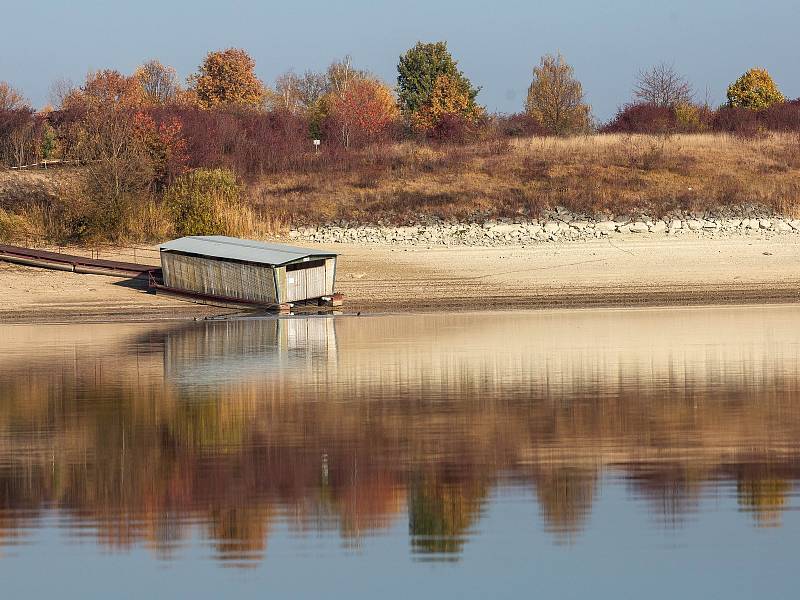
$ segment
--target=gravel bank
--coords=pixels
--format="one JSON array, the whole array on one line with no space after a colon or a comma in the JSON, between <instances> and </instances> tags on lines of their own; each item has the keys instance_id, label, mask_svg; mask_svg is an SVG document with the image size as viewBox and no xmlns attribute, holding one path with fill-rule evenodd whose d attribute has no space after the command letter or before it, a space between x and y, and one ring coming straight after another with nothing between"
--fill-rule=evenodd
<instances>
[{"instance_id":1,"label":"gravel bank","mask_svg":"<svg viewBox=\"0 0 800 600\"><path fill-rule=\"evenodd\" d=\"M335 223L314 227L300 227L289 232L289 238L298 242L411 245L476 246L499 246L589 240L630 235L660 237L719 238L737 236L764 238L775 234L800 233L800 220L782 215L768 214L755 208L738 210L737 214L721 215L682 215L666 219L653 219L644 214L627 217L588 217L571 213L560 207L539 220L515 219L490 220L483 223L467 223L437 219L428 219L417 224L404 226L376 225L352 225L346 222Z\"/></svg>"}]
</instances>

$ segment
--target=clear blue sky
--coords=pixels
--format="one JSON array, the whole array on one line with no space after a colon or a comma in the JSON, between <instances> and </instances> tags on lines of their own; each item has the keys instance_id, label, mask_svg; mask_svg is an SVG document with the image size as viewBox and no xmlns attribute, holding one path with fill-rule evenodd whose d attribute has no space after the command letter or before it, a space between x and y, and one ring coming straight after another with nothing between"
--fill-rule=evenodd
<instances>
[{"instance_id":1,"label":"clear blue sky","mask_svg":"<svg viewBox=\"0 0 800 600\"><path fill-rule=\"evenodd\" d=\"M394 84L398 56L417 41L447 40L462 69L482 90L478 98L490 111L511 112L521 109L533 65L543 53L561 51L574 66L597 118L608 119L619 105L628 100L636 71L664 60L686 74L702 95L708 86L713 102L722 102L727 84L751 66L767 66L786 96L800 97L800 45L797 40L800 11L799 0L670 0L656 3L643 0L595 0L538 2L534 0L406 0L391 2L359 0L314 0L270 2L250 0L212 1L139 0L131 2L104 0L40 0L36 2L5 2L0 39L0 80L10 81L39 107L47 101L49 84L59 76L81 81L88 69L115 68L128 73L143 61L154 57L176 68L182 78L194 71L208 50L234 46L245 48L256 59L258 75L269 84L284 70L323 69L332 59L350 53L356 63Z\"/></svg>"}]
</instances>

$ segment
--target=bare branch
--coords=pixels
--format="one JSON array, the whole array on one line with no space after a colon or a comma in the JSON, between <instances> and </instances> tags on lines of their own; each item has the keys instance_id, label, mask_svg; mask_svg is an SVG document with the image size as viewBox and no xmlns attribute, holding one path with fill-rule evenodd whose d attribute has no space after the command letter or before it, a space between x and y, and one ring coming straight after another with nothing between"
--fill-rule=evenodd
<instances>
[{"instance_id":1,"label":"bare branch","mask_svg":"<svg viewBox=\"0 0 800 600\"><path fill-rule=\"evenodd\" d=\"M673 66L662 62L648 70L639 71L633 93L635 98L640 102L657 106L670 108L678 104L693 102L694 91L686 78L676 72Z\"/></svg>"}]
</instances>

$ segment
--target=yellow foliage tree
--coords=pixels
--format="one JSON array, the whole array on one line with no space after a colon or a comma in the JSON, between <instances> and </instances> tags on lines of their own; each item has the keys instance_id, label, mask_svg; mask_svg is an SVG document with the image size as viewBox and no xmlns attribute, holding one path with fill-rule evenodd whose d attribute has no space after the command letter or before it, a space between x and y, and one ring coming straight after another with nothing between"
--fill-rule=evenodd
<instances>
[{"instance_id":1,"label":"yellow foliage tree","mask_svg":"<svg viewBox=\"0 0 800 600\"><path fill-rule=\"evenodd\" d=\"M141 87L148 102L157 105L162 105L175 101L180 91L180 87L178 84L176 70L172 67L164 65L157 60L150 60L137 68L134 73L135 78Z\"/></svg>"},{"instance_id":2,"label":"yellow foliage tree","mask_svg":"<svg viewBox=\"0 0 800 600\"><path fill-rule=\"evenodd\" d=\"M727 97L730 106L759 110L764 109L773 104L786 101L766 69L754 68L749 70L736 81L730 85L727 91Z\"/></svg>"},{"instance_id":3,"label":"yellow foliage tree","mask_svg":"<svg viewBox=\"0 0 800 600\"><path fill-rule=\"evenodd\" d=\"M22 94L15 90L11 85L4 81L0 81L0 110L18 110L29 107L29 104Z\"/></svg>"},{"instance_id":4,"label":"yellow foliage tree","mask_svg":"<svg viewBox=\"0 0 800 600\"><path fill-rule=\"evenodd\" d=\"M429 101L412 114L412 127L419 131L428 131L435 127L440 120L447 115L456 115L469 121L477 121L484 113L484 109L475 103L473 97L460 79L452 75L439 75L435 81Z\"/></svg>"},{"instance_id":5,"label":"yellow foliage tree","mask_svg":"<svg viewBox=\"0 0 800 600\"><path fill-rule=\"evenodd\" d=\"M197 74L190 76L189 81L190 89L197 103L204 108L211 108L228 105L234 105L258 107L263 105L265 94L264 84L254 74L255 61L243 50L231 48L226 50L210 52L206 57Z\"/></svg>"},{"instance_id":6,"label":"yellow foliage tree","mask_svg":"<svg viewBox=\"0 0 800 600\"><path fill-rule=\"evenodd\" d=\"M590 108L583 100L582 84L574 76L574 71L561 54L556 56L545 55L538 66L533 69L533 80L529 88L526 104L526 113L533 118L550 133L557 135L564 135L588 129Z\"/></svg>"}]
</instances>

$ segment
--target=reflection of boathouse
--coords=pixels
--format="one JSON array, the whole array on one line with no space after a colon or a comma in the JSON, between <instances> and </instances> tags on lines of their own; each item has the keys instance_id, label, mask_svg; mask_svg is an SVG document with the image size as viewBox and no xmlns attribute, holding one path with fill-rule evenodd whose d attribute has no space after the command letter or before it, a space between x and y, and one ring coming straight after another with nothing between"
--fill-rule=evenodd
<instances>
[{"instance_id":1,"label":"reflection of boathouse","mask_svg":"<svg viewBox=\"0 0 800 600\"><path fill-rule=\"evenodd\" d=\"M335 319L326 317L308 317L304 318L279 318L212 321L193 325L167 332L164 349L165 376L168 380L192 382L217 382L258 378L270 379L270 375L284 375L289 368L295 377L299 371L327 376L326 368L336 366L337 352Z\"/></svg>"}]
</instances>

